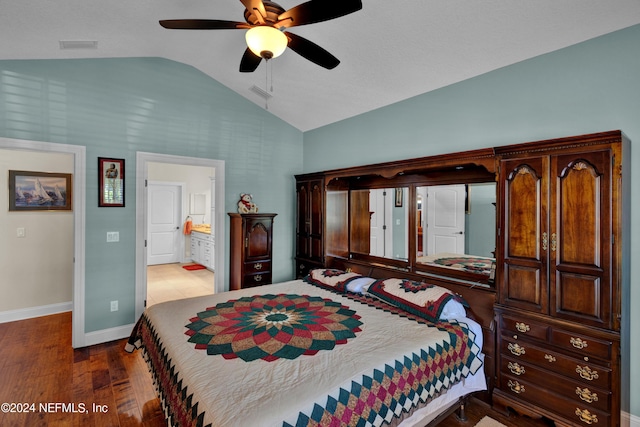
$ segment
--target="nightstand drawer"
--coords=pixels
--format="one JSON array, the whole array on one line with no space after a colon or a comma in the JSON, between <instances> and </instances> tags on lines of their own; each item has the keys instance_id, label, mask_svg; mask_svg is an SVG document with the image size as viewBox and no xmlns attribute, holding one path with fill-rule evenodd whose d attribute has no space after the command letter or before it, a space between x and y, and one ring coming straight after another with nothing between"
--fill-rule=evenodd
<instances>
[{"instance_id":1,"label":"nightstand drawer","mask_svg":"<svg viewBox=\"0 0 640 427\"><path fill-rule=\"evenodd\" d=\"M514 359L533 364L540 367L545 370L549 370L588 385L604 389L610 389L611 385L611 372L609 368L603 367L581 359L572 358L551 350L540 348L524 340L519 340L503 336L501 340L501 346L500 350L501 354Z\"/></svg>"}]
</instances>

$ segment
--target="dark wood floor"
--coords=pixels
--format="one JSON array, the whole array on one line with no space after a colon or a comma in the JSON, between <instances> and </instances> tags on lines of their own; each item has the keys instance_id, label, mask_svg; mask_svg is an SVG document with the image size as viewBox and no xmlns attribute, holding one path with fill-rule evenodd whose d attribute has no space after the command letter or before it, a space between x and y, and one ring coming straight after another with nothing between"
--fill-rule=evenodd
<instances>
[{"instance_id":1,"label":"dark wood floor","mask_svg":"<svg viewBox=\"0 0 640 427\"><path fill-rule=\"evenodd\" d=\"M148 370L139 352L130 354L123 351L125 339L75 350L71 346L71 312L28 320L0 324L0 403L12 405L8 409L21 412L7 412L4 405L0 414L0 426L24 427L45 426L166 427L159 401L156 396ZM542 421L513 416L507 417L481 402L472 400L467 407L468 422L461 422L453 415L440 424L446 427L451 426L472 427L486 414L510 427L543 427L549 425Z\"/></svg>"}]
</instances>

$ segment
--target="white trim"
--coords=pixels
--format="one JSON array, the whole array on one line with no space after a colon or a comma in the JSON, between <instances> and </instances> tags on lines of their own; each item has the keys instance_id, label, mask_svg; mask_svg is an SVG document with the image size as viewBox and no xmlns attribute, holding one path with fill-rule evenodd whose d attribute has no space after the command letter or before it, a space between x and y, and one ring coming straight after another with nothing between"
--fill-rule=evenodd
<instances>
[{"instance_id":1,"label":"white trim","mask_svg":"<svg viewBox=\"0 0 640 427\"><path fill-rule=\"evenodd\" d=\"M19 309L4 311L0 312L0 323L4 323L55 314L72 311L73 304L70 300L69 302L58 303L34 307L30 307Z\"/></svg>"},{"instance_id":2,"label":"white trim","mask_svg":"<svg viewBox=\"0 0 640 427\"><path fill-rule=\"evenodd\" d=\"M624 427L640 427L640 417L635 415L633 415L627 412L622 412L621 415L621 426Z\"/></svg>"},{"instance_id":3,"label":"white trim","mask_svg":"<svg viewBox=\"0 0 640 427\"><path fill-rule=\"evenodd\" d=\"M215 293L223 292L226 287L226 275L225 248L218 243L224 242L225 224L226 218L223 214L225 203L225 161L212 159L188 157L144 152L136 152L136 264L135 315L137 320L144 311L144 304L146 297L147 278L146 269L147 264L145 243L146 235L146 213L148 201L145 186L145 181L148 175L148 163L164 163L208 167L215 168L215 187L211 191L215 201L216 211L213 219L216 236L215 241L214 259L215 271Z\"/></svg>"},{"instance_id":4,"label":"white trim","mask_svg":"<svg viewBox=\"0 0 640 427\"><path fill-rule=\"evenodd\" d=\"M72 311L72 346L76 348L85 346L85 335L84 331L85 317L85 235L86 213L86 146L72 145L38 141L22 140L0 137L0 148L7 149L63 153L72 154L74 158L73 187L74 242L73 290Z\"/></svg>"},{"instance_id":5,"label":"white trim","mask_svg":"<svg viewBox=\"0 0 640 427\"><path fill-rule=\"evenodd\" d=\"M101 330L92 332L85 334L85 345L89 346L130 337L132 331L136 324L130 324Z\"/></svg>"}]
</instances>

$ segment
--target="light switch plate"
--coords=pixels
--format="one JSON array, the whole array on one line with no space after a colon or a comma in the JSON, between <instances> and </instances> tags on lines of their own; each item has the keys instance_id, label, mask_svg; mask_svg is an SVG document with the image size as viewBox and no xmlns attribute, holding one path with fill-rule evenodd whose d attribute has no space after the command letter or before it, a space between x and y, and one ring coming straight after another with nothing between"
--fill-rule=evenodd
<instances>
[{"instance_id":1,"label":"light switch plate","mask_svg":"<svg viewBox=\"0 0 640 427\"><path fill-rule=\"evenodd\" d=\"M107 232L107 242L119 242L119 232L115 231L111 231L113 232Z\"/></svg>"},{"instance_id":2,"label":"light switch plate","mask_svg":"<svg viewBox=\"0 0 640 427\"><path fill-rule=\"evenodd\" d=\"M16 229L17 235L17 237L22 238L26 236L26 232L24 227L20 227Z\"/></svg>"}]
</instances>

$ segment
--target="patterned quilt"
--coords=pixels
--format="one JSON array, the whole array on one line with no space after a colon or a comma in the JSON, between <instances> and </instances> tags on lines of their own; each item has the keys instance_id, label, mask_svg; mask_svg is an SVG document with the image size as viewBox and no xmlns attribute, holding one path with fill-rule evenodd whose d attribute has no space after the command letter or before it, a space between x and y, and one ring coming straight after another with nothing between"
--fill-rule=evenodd
<instances>
[{"instance_id":1,"label":"patterned quilt","mask_svg":"<svg viewBox=\"0 0 640 427\"><path fill-rule=\"evenodd\" d=\"M150 307L140 319L131 335L127 349L141 348L151 371L168 420L175 426L381 426L420 403L431 400L457 382L479 371L482 361L474 333L463 323L451 322L430 323L369 297L338 294L300 281L285 283L172 302Z\"/></svg>"}]
</instances>

